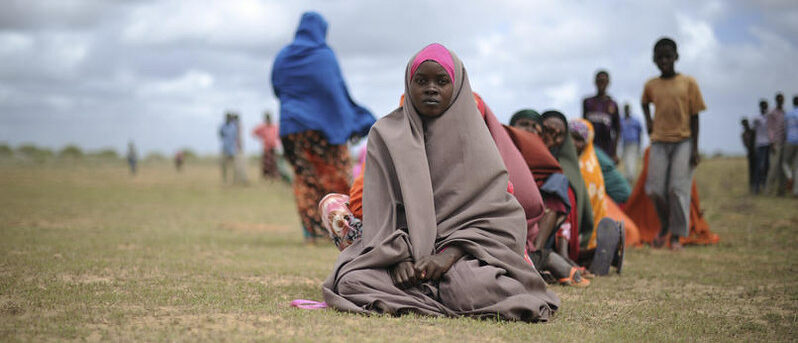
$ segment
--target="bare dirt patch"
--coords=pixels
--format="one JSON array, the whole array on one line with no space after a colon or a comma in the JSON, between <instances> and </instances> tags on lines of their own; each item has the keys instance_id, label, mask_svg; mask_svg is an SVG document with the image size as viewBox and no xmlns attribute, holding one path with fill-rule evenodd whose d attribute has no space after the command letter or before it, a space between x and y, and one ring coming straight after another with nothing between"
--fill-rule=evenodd
<instances>
[{"instance_id":1,"label":"bare dirt patch","mask_svg":"<svg viewBox=\"0 0 798 343\"><path fill-rule=\"evenodd\" d=\"M68 283L77 284L107 283L114 281L111 277L87 274L75 275L71 274L61 274L59 277L61 281Z\"/></svg>"}]
</instances>

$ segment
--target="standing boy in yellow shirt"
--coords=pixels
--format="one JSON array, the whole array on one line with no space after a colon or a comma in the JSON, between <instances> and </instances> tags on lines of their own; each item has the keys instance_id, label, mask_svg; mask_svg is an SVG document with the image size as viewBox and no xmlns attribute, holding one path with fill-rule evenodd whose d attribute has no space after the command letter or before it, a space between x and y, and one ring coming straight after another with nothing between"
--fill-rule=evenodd
<instances>
[{"instance_id":1,"label":"standing boy in yellow shirt","mask_svg":"<svg viewBox=\"0 0 798 343\"><path fill-rule=\"evenodd\" d=\"M700 90L694 78L675 72L674 65L678 57L676 42L669 38L662 38L655 43L653 61L661 72L661 76L647 80L642 96L642 107L651 141L649 165L645 189L648 196L652 199L662 226L660 234L654 241L654 245L658 247L663 245L666 234L671 233L671 250L682 250L678 238L688 236L689 224L690 195L693 172L699 161L698 146L699 112L706 109ZM653 102L656 109L652 120L650 106Z\"/></svg>"}]
</instances>

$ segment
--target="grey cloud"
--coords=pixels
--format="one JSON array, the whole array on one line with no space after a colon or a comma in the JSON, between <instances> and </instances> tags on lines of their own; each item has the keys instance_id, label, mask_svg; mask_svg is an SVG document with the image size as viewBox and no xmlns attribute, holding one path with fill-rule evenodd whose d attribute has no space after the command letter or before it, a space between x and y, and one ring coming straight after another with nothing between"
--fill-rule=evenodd
<instances>
[{"instance_id":1,"label":"grey cloud","mask_svg":"<svg viewBox=\"0 0 798 343\"><path fill-rule=\"evenodd\" d=\"M2 11L0 11L0 29L37 30L92 30L102 23L118 18L120 12L127 10L132 5L137 5L146 2L129 0L121 1L87 0L38 0L34 1L24 0L4 0L2 4Z\"/></svg>"}]
</instances>

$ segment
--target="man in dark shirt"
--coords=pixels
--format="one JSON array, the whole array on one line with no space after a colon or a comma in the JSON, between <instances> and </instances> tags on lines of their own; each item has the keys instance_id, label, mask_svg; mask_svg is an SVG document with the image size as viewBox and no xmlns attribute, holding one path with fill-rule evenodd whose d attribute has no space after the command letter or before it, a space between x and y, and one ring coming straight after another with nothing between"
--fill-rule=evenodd
<instances>
[{"instance_id":1,"label":"man in dark shirt","mask_svg":"<svg viewBox=\"0 0 798 343\"><path fill-rule=\"evenodd\" d=\"M617 164L619 160L616 151L618 140L620 136L620 119L617 103L606 93L606 89L609 83L609 76L608 71L601 70L596 73L595 82L597 93L594 97L585 98L583 102L583 117L592 123L595 131L594 144L606 152Z\"/></svg>"},{"instance_id":2,"label":"man in dark shirt","mask_svg":"<svg viewBox=\"0 0 798 343\"><path fill-rule=\"evenodd\" d=\"M755 170L756 166L755 149L755 131L751 128L748 119L741 119L741 124L743 127L743 131L741 135L744 147L746 150L746 154L748 162L749 182L749 190L751 194L755 194Z\"/></svg>"}]
</instances>

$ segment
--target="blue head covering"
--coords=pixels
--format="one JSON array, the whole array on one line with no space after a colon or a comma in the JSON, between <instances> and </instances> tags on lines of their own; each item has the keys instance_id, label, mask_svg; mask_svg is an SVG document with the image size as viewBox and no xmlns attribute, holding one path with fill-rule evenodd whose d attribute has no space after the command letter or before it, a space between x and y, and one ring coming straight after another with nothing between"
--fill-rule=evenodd
<instances>
[{"instance_id":1,"label":"blue head covering","mask_svg":"<svg viewBox=\"0 0 798 343\"><path fill-rule=\"evenodd\" d=\"M272 85L275 95L280 99L280 136L311 130L320 130L331 144L342 144L353 135L366 136L375 119L370 111L358 105L351 99L345 84L336 58L332 50L326 44L327 23L321 15L315 12L306 12L302 16L294 41L280 51L274 62L272 70Z\"/></svg>"}]
</instances>

